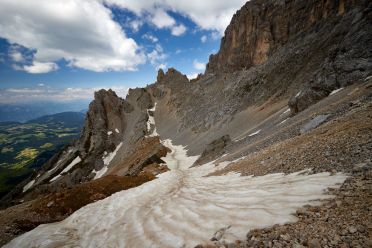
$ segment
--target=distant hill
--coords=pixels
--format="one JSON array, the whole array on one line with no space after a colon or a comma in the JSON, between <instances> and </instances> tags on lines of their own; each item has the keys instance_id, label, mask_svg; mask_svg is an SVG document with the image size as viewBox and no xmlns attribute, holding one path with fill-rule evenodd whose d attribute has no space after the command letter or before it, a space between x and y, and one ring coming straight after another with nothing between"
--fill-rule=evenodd
<instances>
[{"instance_id":1,"label":"distant hill","mask_svg":"<svg viewBox=\"0 0 372 248\"><path fill-rule=\"evenodd\" d=\"M59 113L51 115L47 115L25 122L28 123L49 124L55 125L60 124L65 126L66 127L72 127L81 126L85 116L85 113L81 112L62 112L64 113Z\"/></svg>"},{"instance_id":2,"label":"distant hill","mask_svg":"<svg viewBox=\"0 0 372 248\"><path fill-rule=\"evenodd\" d=\"M56 114L43 116L23 123L17 122L0 122L0 196L4 195L18 183L28 177L33 170L38 168L43 164L64 146L79 137L84 122L85 114L81 112L64 112Z\"/></svg>"},{"instance_id":3,"label":"distant hill","mask_svg":"<svg viewBox=\"0 0 372 248\"><path fill-rule=\"evenodd\" d=\"M42 116L71 111L76 112L83 112L82 109L86 109L88 105L88 101L75 101L73 102L60 103L58 102L37 102L33 103L11 104L0 104L0 122L12 121L21 122L26 122Z\"/></svg>"}]
</instances>

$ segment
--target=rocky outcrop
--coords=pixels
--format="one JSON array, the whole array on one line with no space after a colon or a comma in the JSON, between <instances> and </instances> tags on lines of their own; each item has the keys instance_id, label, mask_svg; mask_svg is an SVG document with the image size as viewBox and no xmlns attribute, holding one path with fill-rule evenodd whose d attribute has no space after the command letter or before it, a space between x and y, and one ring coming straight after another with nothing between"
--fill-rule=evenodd
<instances>
[{"instance_id":1,"label":"rocky outcrop","mask_svg":"<svg viewBox=\"0 0 372 248\"><path fill-rule=\"evenodd\" d=\"M181 85L187 83L189 83L189 81L186 75L185 75L173 68L169 68L166 73L161 69L159 69L156 83L159 85L163 85L172 86Z\"/></svg>"},{"instance_id":2,"label":"rocky outcrop","mask_svg":"<svg viewBox=\"0 0 372 248\"><path fill-rule=\"evenodd\" d=\"M161 164L165 162L160 159L166 156L167 152L170 150L160 143L159 137L148 137L138 141L138 142L131 147L128 147L128 156L126 156L125 160L121 161L119 165L110 169L108 173L111 174L121 176L133 176L137 175L141 172L148 166L152 164Z\"/></svg>"},{"instance_id":3,"label":"rocky outcrop","mask_svg":"<svg viewBox=\"0 0 372 248\"><path fill-rule=\"evenodd\" d=\"M14 203L14 199L21 197L25 200L33 199L36 196L52 192L57 192L66 187L70 187L94 179L98 172L105 167L113 167L121 165L120 161L131 155L125 152L129 152L134 145L147 134L147 123L148 118L147 109L152 107L153 103L150 94L145 88L130 89L126 100L117 96L115 92L111 90L102 90L95 92L94 99L90 104L86 117L84 127L82 131L80 139L75 142L53 157L36 173L29 179L15 189L7 196L3 198L4 205ZM122 146L124 151L119 153L117 161L113 161L114 155ZM111 153L113 157L109 162L107 158ZM25 184L31 185L25 190ZM128 174L125 170L121 176ZM133 175L136 173L129 173Z\"/></svg>"},{"instance_id":4,"label":"rocky outcrop","mask_svg":"<svg viewBox=\"0 0 372 248\"><path fill-rule=\"evenodd\" d=\"M208 144L203 152L196 162L196 164L203 164L214 159L215 158L222 155L225 151L225 148L232 143L231 139L229 135L225 135Z\"/></svg>"},{"instance_id":5,"label":"rocky outcrop","mask_svg":"<svg viewBox=\"0 0 372 248\"><path fill-rule=\"evenodd\" d=\"M122 134L126 127L125 113L129 113L133 111L133 106L126 101L118 97L115 92L111 90L101 90L95 93L95 99L91 103L87 114L84 128L80 139L79 150L83 159L89 156L93 157L92 154L95 153L100 155L105 151L111 152L120 140L121 132Z\"/></svg>"},{"instance_id":6,"label":"rocky outcrop","mask_svg":"<svg viewBox=\"0 0 372 248\"><path fill-rule=\"evenodd\" d=\"M289 90L291 84L298 88L297 92L293 92L289 104L292 114L298 113L326 96L335 89L346 86L359 81L370 75L372 68L371 56L372 50L371 17L372 3L368 1L354 1L350 0L330 1L303 0L297 1L280 0L276 1L267 1L255 0L248 2L235 14L222 39L220 50L217 54L211 55L206 71L206 75L213 75L247 70L246 74L251 74L246 89L252 90L254 85L261 86L261 90L270 91L272 96L280 92L271 90L275 86L282 86L282 91ZM252 78L254 70L258 71L258 75ZM302 94L297 94L300 89Z\"/></svg>"},{"instance_id":7,"label":"rocky outcrop","mask_svg":"<svg viewBox=\"0 0 372 248\"><path fill-rule=\"evenodd\" d=\"M274 1L258 0L253 0L246 3L233 17L231 22L227 28L221 42L221 46L219 51L216 55L211 55L207 68L206 73L230 72L247 68L264 63L275 51L296 36L306 35L312 28L333 18L340 18L357 5L359 4L361 8L367 7L367 1L356 1L350 0L330 1L304 0L298 1L278 0Z\"/></svg>"}]
</instances>

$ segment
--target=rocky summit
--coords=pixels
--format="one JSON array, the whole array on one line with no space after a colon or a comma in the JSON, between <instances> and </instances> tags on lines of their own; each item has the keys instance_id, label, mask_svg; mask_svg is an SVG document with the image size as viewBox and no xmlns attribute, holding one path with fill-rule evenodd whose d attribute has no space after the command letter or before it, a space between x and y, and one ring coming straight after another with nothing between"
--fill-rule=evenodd
<instances>
[{"instance_id":1,"label":"rocky summit","mask_svg":"<svg viewBox=\"0 0 372 248\"><path fill-rule=\"evenodd\" d=\"M157 81L144 88L130 89L125 99L119 98L113 90L97 90L86 115L85 124L79 139L64 148L2 199L2 209L0 213L0 244L8 247L272 247L371 247L372 213L372 2L365 0L325 0L251 0L236 12L225 32L218 52L210 56L205 72L192 81L174 68L158 71Z\"/></svg>"}]
</instances>

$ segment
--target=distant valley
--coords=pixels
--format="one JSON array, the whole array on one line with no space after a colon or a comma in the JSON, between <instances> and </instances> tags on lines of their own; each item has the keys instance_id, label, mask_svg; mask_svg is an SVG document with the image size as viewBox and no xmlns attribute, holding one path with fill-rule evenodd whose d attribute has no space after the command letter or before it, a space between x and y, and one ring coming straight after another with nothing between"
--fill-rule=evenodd
<instances>
[{"instance_id":1,"label":"distant valley","mask_svg":"<svg viewBox=\"0 0 372 248\"><path fill-rule=\"evenodd\" d=\"M78 138L84 122L85 113L79 112L65 112L56 114L43 116L23 123L15 122L0 122L0 196L4 195L14 187L18 183L27 177L35 170L44 164L50 158L63 147L68 144L73 140Z\"/></svg>"}]
</instances>

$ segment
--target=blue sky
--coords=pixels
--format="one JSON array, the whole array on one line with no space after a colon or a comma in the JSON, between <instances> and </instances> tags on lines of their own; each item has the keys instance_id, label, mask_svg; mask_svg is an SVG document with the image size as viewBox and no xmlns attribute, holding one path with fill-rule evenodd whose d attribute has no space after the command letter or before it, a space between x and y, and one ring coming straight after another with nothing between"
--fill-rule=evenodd
<instances>
[{"instance_id":1,"label":"blue sky","mask_svg":"<svg viewBox=\"0 0 372 248\"><path fill-rule=\"evenodd\" d=\"M92 98L94 90L101 88L112 88L124 97L128 88L143 86L154 82L159 68L173 67L190 77L202 72L210 54L218 51L221 36L234 12L242 6L245 1L235 0L228 3L224 1L207 1L203 2L192 0L185 1L167 0L142 1L126 0L37 0L33 1L13 0L2 0L0 4L0 103L12 103L32 101L67 101Z\"/></svg>"}]
</instances>

